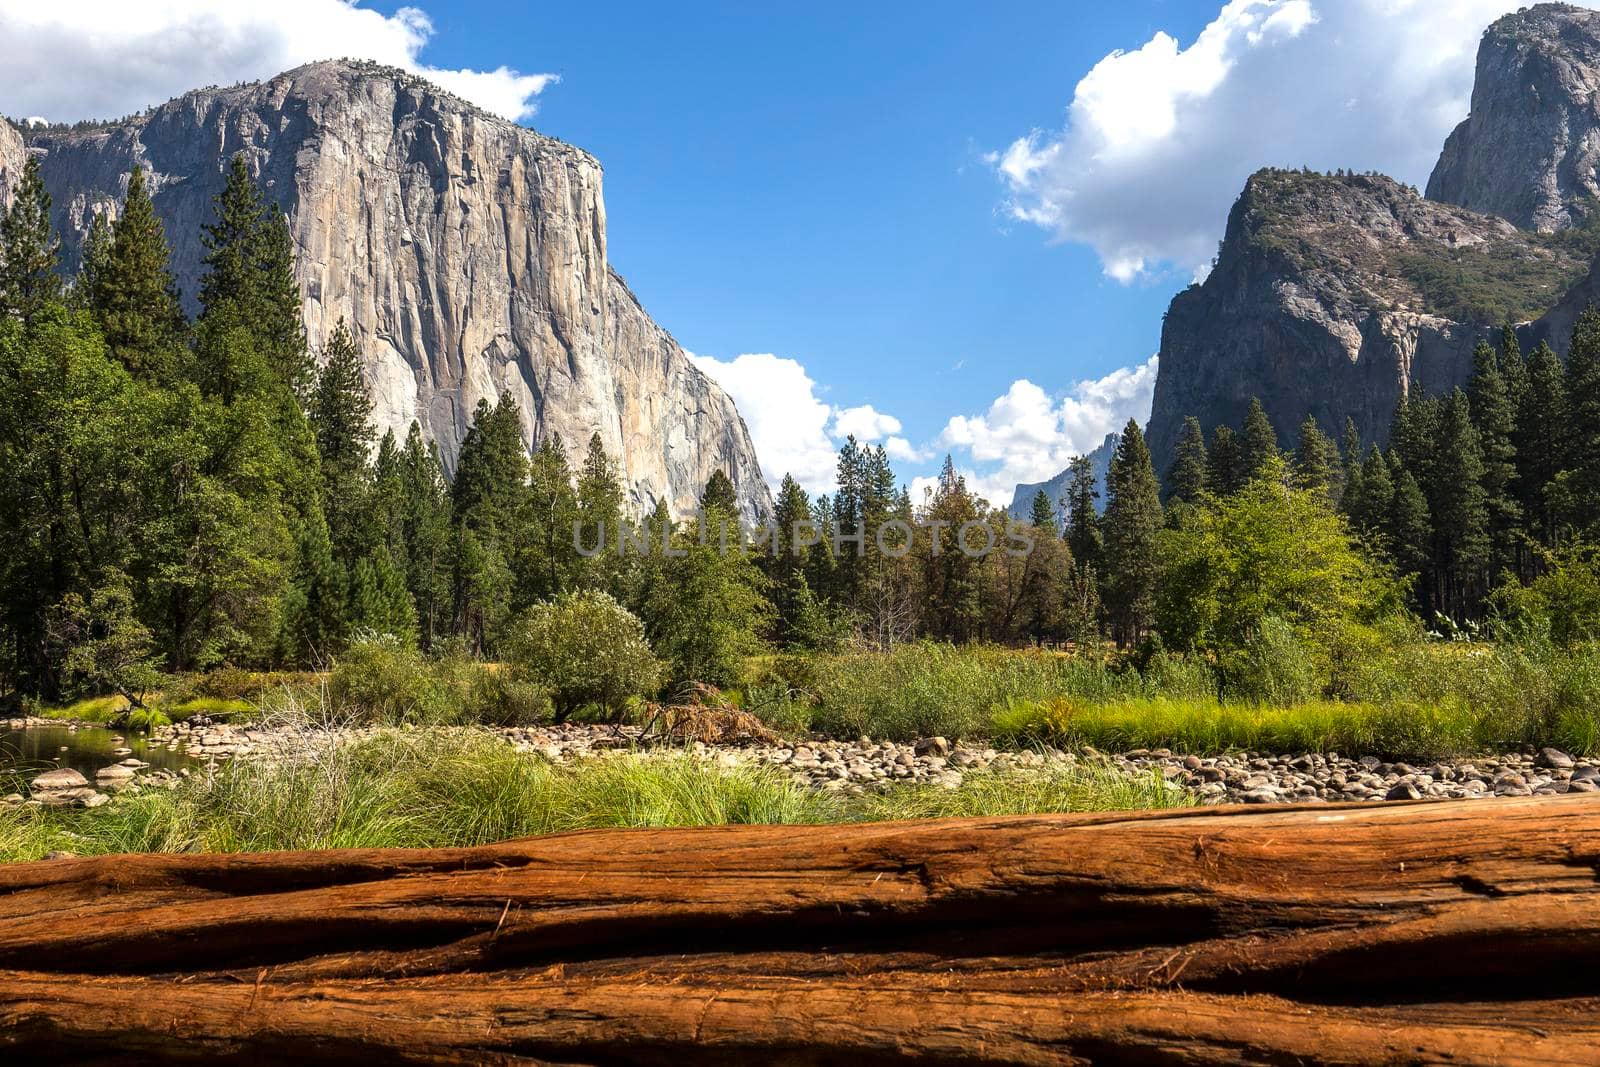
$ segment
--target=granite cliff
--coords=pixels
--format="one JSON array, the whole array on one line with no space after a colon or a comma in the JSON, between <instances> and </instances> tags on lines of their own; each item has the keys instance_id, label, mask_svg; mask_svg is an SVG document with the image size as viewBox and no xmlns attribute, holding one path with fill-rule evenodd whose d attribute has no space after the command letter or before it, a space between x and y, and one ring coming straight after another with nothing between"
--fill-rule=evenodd
<instances>
[{"instance_id":1,"label":"granite cliff","mask_svg":"<svg viewBox=\"0 0 1600 1067\"><path fill-rule=\"evenodd\" d=\"M634 508L647 509L663 497L677 513L689 509L714 469L728 472L748 513L767 507L770 499L746 428L730 399L649 316L609 262L601 165L582 150L495 117L405 72L361 62L339 61L310 64L260 83L199 90L120 123L25 129L26 149L40 155L69 269L75 266L92 211L114 211L134 162L144 165L173 250L173 269L192 311L201 271L201 232L231 156L242 153L268 193L288 214L297 250L309 340L316 346L341 316L350 323L367 358L366 374L379 426L403 435L413 418L421 422L450 467L479 399L512 396L522 409L527 443L558 433L577 452L595 431L621 466ZM0 125L0 195L21 158L16 130Z\"/></svg>"},{"instance_id":2,"label":"granite cliff","mask_svg":"<svg viewBox=\"0 0 1600 1067\"><path fill-rule=\"evenodd\" d=\"M1582 221L1590 213L1590 200L1600 193L1595 168L1600 161L1600 11L1560 4L1543 4L1506 16L1487 28L1479 49L1470 115L1450 135L1426 188L1428 198L1503 217L1524 228L1550 233Z\"/></svg>"},{"instance_id":3,"label":"granite cliff","mask_svg":"<svg viewBox=\"0 0 1600 1067\"><path fill-rule=\"evenodd\" d=\"M1554 306L1587 274L1596 246L1589 230L1547 236L1520 229L1503 219L1424 199L1414 190L1381 175L1329 175L1289 171L1262 171L1253 176L1231 211L1218 260L1205 281L1177 295L1166 314L1148 437L1160 470L1170 458L1185 416L1197 415L1207 430L1220 423L1240 425L1251 397L1258 395L1287 446L1307 413L1315 416L1326 432L1338 434L1352 418L1365 439L1384 439L1395 404L1412 388L1449 389L1470 376L1473 348L1506 321L1528 322Z\"/></svg>"},{"instance_id":4,"label":"granite cliff","mask_svg":"<svg viewBox=\"0 0 1600 1067\"><path fill-rule=\"evenodd\" d=\"M1148 437L1159 470L1165 471L1186 415L1196 415L1205 427L1240 423L1251 395L1259 396L1287 446L1307 413L1336 436L1350 417L1366 439L1384 441L1394 404L1412 389L1443 390L1466 382L1474 346L1508 321L1517 323L1526 345L1545 338L1563 352L1571 323L1600 287L1591 267L1600 248L1600 215L1591 215L1600 139L1600 12L1548 3L1499 19L1483 35L1470 116L1448 137L1426 196L1384 176L1263 170L1252 176L1230 214L1217 261L1205 281L1177 295L1166 314Z\"/></svg>"}]
</instances>

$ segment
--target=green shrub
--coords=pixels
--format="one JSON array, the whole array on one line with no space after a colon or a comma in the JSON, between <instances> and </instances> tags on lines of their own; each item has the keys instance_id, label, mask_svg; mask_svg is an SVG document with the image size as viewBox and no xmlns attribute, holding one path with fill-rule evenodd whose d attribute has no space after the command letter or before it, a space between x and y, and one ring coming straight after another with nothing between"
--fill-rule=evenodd
<instances>
[{"instance_id":1,"label":"green shrub","mask_svg":"<svg viewBox=\"0 0 1600 1067\"><path fill-rule=\"evenodd\" d=\"M1228 655L1225 662L1226 692L1239 699L1281 706L1300 704L1320 695L1326 673L1322 665L1297 636L1292 626L1280 617L1270 615L1262 619L1256 632Z\"/></svg>"},{"instance_id":2,"label":"green shrub","mask_svg":"<svg viewBox=\"0 0 1600 1067\"><path fill-rule=\"evenodd\" d=\"M336 714L366 722L388 724L466 724L521 725L549 718L549 697L543 687L515 670L497 671L456 649L446 647L439 657L430 659L394 635L366 633L356 638L336 663L328 681L327 703Z\"/></svg>"},{"instance_id":3,"label":"green shrub","mask_svg":"<svg viewBox=\"0 0 1600 1067\"><path fill-rule=\"evenodd\" d=\"M652 695L661 683L661 666L652 653L641 621L606 593L595 591L563 593L552 601L532 607L515 625L509 648L511 661L548 691L559 722L586 705L596 705L613 716L620 714L630 698Z\"/></svg>"}]
</instances>

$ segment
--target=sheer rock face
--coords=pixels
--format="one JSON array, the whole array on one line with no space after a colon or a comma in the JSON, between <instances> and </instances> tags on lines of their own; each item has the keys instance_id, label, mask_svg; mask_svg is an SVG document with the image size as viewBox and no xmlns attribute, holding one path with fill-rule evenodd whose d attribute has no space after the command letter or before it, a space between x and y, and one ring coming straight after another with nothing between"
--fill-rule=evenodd
<instances>
[{"instance_id":1,"label":"sheer rock face","mask_svg":"<svg viewBox=\"0 0 1600 1067\"><path fill-rule=\"evenodd\" d=\"M193 92L129 121L82 129L53 128L27 132L28 145L42 154L69 270L75 266L92 211L115 211L134 162L144 165L173 250L173 267L191 313L202 270L201 232L232 155L242 152L271 198L286 211L295 238L309 340L316 347L341 317L348 320L367 358L366 373L379 427L403 436L416 418L451 466L480 399L514 398L521 409L528 444L559 433L576 462L593 432L620 463L635 509L646 510L663 497L677 514L692 508L705 481L719 467L730 475L748 512L770 501L747 430L730 399L648 315L608 263L601 166L584 151L494 117L404 72L363 63L325 62L299 68L262 83Z\"/></svg>"},{"instance_id":2,"label":"sheer rock face","mask_svg":"<svg viewBox=\"0 0 1600 1067\"><path fill-rule=\"evenodd\" d=\"M1449 137L1427 187L1428 197L1508 219L1524 228L1550 233L1584 220L1588 199L1600 195L1595 172L1600 159L1600 11L1560 4L1542 4L1502 18L1489 27L1480 43L1470 115Z\"/></svg>"},{"instance_id":3,"label":"sheer rock face","mask_svg":"<svg viewBox=\"0 0 1600 1067\"><path fill-rule=\"evenodd\" d=\"M27 152L21 133L7 121L0 118L0 208L9 207L15 189L21 180Z\"/></svg>"},{"instance_id":4,"label":"sheer rock face","mask_svg":"<svg viewBox=\"0 0 1600 1067\"><path fill-rule=\"evenodd\" d=\"M1232 210L1218 261L1205 282L1176 296L1166 316L1148 437L1159 472L1166 472L1185 416L1197 415L1208 433L1218 423L1241 424L1251 397L1258 395L1287 447L1307 413L1315 415L1325 432L1338 435L1351 417L1366 440L1385 440L1394 405L1412 388L1440 391L1467 381L1477 341L1494 336L1506 314L1478 312L1478 305L1500 304L1519 322L1555 305L1587 273L1588 261L1577 244L1520 230L1507 221L1424 199L1408 187L1378 175L1338 177L1289 171L1262 171L1252 177ZM1479 284L1460 285L1457 275L1489 278L1490 298Z\"/></svg>"}]
</instances>

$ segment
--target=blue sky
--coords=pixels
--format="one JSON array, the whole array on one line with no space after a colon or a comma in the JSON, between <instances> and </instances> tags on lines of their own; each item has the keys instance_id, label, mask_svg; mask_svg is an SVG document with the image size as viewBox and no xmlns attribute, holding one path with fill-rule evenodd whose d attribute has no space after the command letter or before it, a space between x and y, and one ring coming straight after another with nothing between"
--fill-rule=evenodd
<instances>
[{"instance_id":1,"label":"blue sky","mask_svg":"<svg viewBox=\"0 0 1600 1067\"><path fill-rule=\"evenodd\" d=\"M902 477L919 484L948 452L990 498L1008 500L1014 482L1047 478L1130 416L1147 416L1162 314L1173 293L1205 273L1234 194L1259 165L1373 168L1422 185L1445 133L1466 114L1478 34L1517 0L1128 0L1116 4L904 2L538 4L441 0L278 0L265 8L222 0L170 0L157 9L105 0L0 1L0 95L5 111L59 120L127 113L199 85L257 78L327 55L364 55L416 69L488 107L590 151L605 164L610 257L650 311L739 401L771 480L792 469L814 489L826 488L832 449L848 430L890 444Z\"/></svg>"},{"instance_id":2,"label":"blue sky","mask_svg":"<svg viewBox=\"0 0 1600 1067\"><path fill-rule=\"evenodd\" d=\"M537 12L515 3L428 5L437 32L426 57L441 66L507 66L558 73L562 81L544 92L530 125L589 150L605 164L610 256L655 317L691 351L726 359L745 353L772 353L801 362L832 406L870 405L899 419L909 442L932 443L952 415L981 409L1023 376L1051 390L1149 358L1158 343L1161 314L1183 275L1126 286L1104 278L1094 251L1080 245L1051 245L1048 235L999 214L1004 191L983 156L1035 127L1057 127L1076 80L1113 48L1141 44L1160 26L1190 37L1217 11L1215 3L1104 5L1115 17L1084 19L1080 4L912 4L845 3L553 5ZM930 472L938 458L899 464L905 476Z\"/></svg>"}]
</instances>

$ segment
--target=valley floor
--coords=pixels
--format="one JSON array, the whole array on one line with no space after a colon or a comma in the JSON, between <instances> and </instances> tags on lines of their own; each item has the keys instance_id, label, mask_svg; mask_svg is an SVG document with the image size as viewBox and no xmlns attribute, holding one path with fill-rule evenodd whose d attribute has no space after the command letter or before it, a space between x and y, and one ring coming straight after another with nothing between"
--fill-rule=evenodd
<instances>
[{"instance_id":1,"label":"valley floor","mask_svg":"<svg viewBox=\"0 0 1600 1067\"><path fill-rule=\"evenodd\" d=\"M577 723L521 727L389 727L289 722L229 725L199 718L155 729L135 757L128 748L107 748L107 765L84 772L41 764L8 772L14 791L0 799L0 861L117 851L231 851L291 848L467 845L560 830L600 827L873 821L882 819L1068 812L1232 803L1255 804L1464 799L1600 793L1600 764L1552 748L1412 763L1330 752L1189 754L1140 749L1117 754L1043 746L1012 749L935 737L909 742L815 740L720 745L651 735L642 726ZM17 718L0 724L13 730L67 730L67 738L104 739L106 727Z\"/></svg>"}]
</instances>

